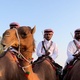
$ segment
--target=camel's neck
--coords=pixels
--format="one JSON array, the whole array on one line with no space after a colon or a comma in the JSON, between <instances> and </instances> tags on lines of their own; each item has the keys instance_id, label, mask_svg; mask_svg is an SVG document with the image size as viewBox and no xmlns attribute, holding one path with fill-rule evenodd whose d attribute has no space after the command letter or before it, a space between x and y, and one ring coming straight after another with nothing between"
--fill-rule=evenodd
<instances>
[{"instance_id":1,"label":"camel's neck","mask_svg":"<svg viewBox=\"0 0 80 80\"><path fill-rule=\"evenodd\" d=\"M21 61L21 65L23 68L25 73L26 73L28 80L40 80L39 79L37 75L37 74L34 73L32 69L31 58L32 60L32 55L31 54L33 53L24 52L26 53L21 53L23 54L27 54L22 56L27 56L25 58L27 59L25 61ZM30 55L29 56L29 54L30 54ZM36 78L37 79L35 79L35 78Z\"/></svg>"}]
</instances>

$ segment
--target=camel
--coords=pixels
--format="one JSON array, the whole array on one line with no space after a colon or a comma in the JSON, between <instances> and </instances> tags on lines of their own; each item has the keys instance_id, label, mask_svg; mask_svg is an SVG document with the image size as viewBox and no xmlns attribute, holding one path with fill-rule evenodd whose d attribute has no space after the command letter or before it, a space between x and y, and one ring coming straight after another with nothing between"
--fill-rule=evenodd
<instances>
[{"instance_id":1,"label":"camel","mask_svg":"<svg viewBox=\"0 0 80 80\"><path fill-rule=\"evenodd\" d=\"M68 70L67 68L67 73L64 75L63 80L80 80L80 51L79 53L74 56L78 55L77 56L76 58L75 56L75 59L72 65L69 65Z\"/></svg>"},{"instance_id":2,"label":"camel","mask_svg":"<svg viewBox=\"0 0 80 80\"><path fill-rule=\"evenodd\" d=\"M22 69L18 66L16 62L17 60L16 56L14 55L12 51L8 50L6 51L5 51L1 53L0 54L0 80L27 80L26 76L23 75L25 75Z\"/></svg>"},{"instance_id":3,"label":"camel","mask_svg":"<svg viewBox=\"0 0 80 80\"><path fill-rule=\"evenodd\" d=\"M4 49L6 49L10 47L11 47L15 48L18 52L17 56L19 63L19 64L24 72L24 73L28 73L27 79L30 80L59 80L58 76L56 75L56 71L52 66L49 61L45 59L46 60L44 60L39 63L38 63L33 67L32 61L32 57L33 53L35 50L35 43L34 34L36 30L36 29L35 25L32 29L30 26L20 26L20 28L16 29L15 28L6 30L3 34L1 43L4 47ZM21 57L18 57L19 56Z\"/></svg>"}]
</instances>

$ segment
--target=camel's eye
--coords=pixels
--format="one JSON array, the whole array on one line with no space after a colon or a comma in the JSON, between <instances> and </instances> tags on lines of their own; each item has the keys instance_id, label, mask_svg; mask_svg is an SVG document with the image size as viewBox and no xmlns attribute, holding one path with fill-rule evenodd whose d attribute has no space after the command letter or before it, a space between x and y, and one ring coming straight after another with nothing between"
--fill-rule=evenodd
<instances>
[{"instance_id":1,"label":"camel's eye","mask_svg":"<svg viewBox=\"0 0 80 80\"><path fill-rule=\"evenodd\" d=\"M24 32L22 32L21 35L22 38L26 38L27 36L28 35Z\"/></svg>"}]
</instances>

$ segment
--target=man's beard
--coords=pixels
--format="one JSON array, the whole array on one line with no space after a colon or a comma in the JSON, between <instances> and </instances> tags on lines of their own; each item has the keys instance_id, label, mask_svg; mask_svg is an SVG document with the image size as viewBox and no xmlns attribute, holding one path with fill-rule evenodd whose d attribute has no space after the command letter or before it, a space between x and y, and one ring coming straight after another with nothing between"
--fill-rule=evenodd
<instances>
[{"instance_id":1,"label":"man's beard","mask_svg":"<svg viewBox=\"0 0 80 80\"><path fill-rule=\"evenodd\" d=\"M49 39L51 38L46 38L47 41L51 40Z\"/></svg>"},{"instance_id":2,"label":"man's beard","mask_svg":"<svg viewBox=\"0 0 80 80\"><path fill-rule=\"evenodd\" d=\"M78 35L74 37L76 38L74 39L79 40L80 39L80 35Z\"/></svg>"}]
</instances>

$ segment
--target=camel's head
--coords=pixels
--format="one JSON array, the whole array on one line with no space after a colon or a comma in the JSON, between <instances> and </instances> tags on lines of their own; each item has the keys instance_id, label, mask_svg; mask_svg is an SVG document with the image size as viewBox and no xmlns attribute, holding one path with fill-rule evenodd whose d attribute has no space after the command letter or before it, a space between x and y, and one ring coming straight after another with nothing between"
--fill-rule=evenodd
<instances>
[{"instance_id":1,"label":"camel's head","mask_svg":"<svg viewBox=\"0 0 80 80\"><path fill-rule=\"evenodd\" d=\"M23 52L27 50L27 51L31 52L29 51L33 52L30 50L34 50L34 40L33 35L35 31L35 27L31 29L31 27L27 26L21 26L20 28L16 29L15 28L6 30L3 34L2 37L1 44L3 45L4 49L11 47L11 46L15 48L19 48L20 46L21 50L22 52L23 50Z\"/></svg>"}]
</instances>

